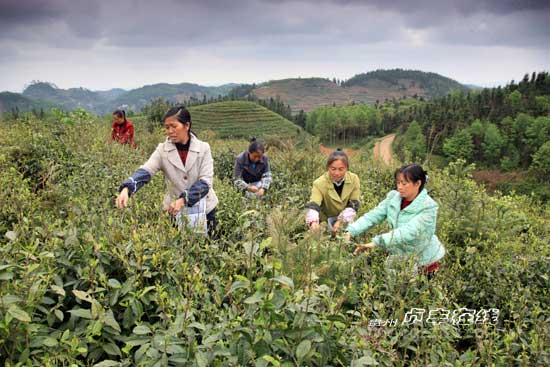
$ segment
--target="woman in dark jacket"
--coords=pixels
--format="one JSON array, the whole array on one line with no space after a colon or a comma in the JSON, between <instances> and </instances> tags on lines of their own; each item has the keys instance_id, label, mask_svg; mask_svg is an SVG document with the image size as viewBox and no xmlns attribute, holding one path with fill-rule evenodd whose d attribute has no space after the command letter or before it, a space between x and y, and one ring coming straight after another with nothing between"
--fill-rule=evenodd
<instances>
[{"instance_id":1,"label":"woman in dark jacket","mask_svg":"<svg viewBox=\"0 0 550 367\"><path fill-rule=\"evenodd\" d=\"M268 158L265 154L265 148L263 143L253 138L250 143L248 150L243 152L236 158L233 177L235 186L239 189L246 191L247 197L262 197L269 188L272 181L271 173Z\"/></svg>"}]
</instances>

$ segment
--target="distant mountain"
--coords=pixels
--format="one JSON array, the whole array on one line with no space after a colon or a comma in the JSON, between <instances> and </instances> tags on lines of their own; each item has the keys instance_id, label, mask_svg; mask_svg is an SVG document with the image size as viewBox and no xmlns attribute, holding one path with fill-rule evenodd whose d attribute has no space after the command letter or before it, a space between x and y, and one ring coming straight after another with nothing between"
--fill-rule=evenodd
<instances>
[{"instance_id":1,"label":"distant mountain","mask_svg":"<svg viewBox=\"0 0 550 367\"><path fill-rule=\"evenodd\" d=\"M39 100L35 100L24 96L18 93L4 92L0 92L0 114L6 112L10 112L16 109L20 111L29 111L34 110L38 111L41 109L48 110L54 107L60 107L53 103Z\"/></svg>"},{"instance_id":2,"label":"distant mountain","mask_svg":"<svg viewBox=\"0 0 550 367\"><path fill-rule=\"evenodd\" d=\"M60 89L51 83L43 82L37 82L29 85L23 92L23 96L27 97L34 100L41 100L51 102L58 105L67 110L72 110L81 107L96 113L102 113L104 106L107 101L100 93L83 88Z\"/></svg>"},{"instance_id":3,"label":"distant mountain","mask_svg":"<svg viewBox=\"0 0 550 367\"><path fill-rule=\"evenodd\" d=\"M414 96L432 98L445 95L454 90L469 91L468 87L438 74L412 70L395 69L391 70L379 70L357 75L343 82L321 78L296 78L272 81L257 85L247 85L244 89L241 84L227 84L215 87L203 86L191 83L181 83L177 84L159 83L127 91L119 88L105 91L93 91L83 88L61 89L50 83L44 82L33 82L21 94L28 99L52 103L68 110L82 107L89 111L99 114L109 113L120 107L139 111L154 98L160 97L173 102L181 102L192 98L200 100L226 96L240 89L261 99L279 98L295 112L302 110L307 112L321 106L334 105L347 105L353 102L372 104L388 99ZM21 101L22 106L30 103Z\"/></svg>"},{"instance_id":4,"label":"distant mountain","mask_svg":"<svg viewBox=\"0 0 550 367\"><path fill-rule=\"evenodd\" d=\"M258 86L250 92L259 98L266 99L279 97L283 101L291 106L294 112L302 109L307 112L321 106L334 105L346 105L353 102L373 104L377 101L382 102L387 99L416 96L430 98L446 95L453 90L460 90L467 92L469 88L453 80L434 73L428 73L419 71L395 69L393 70L380 70L356 75L347 81L340 83L321 78L299 78L271 81Z\"/></svg>"},{"instance_id":5,"label":"distant mountain","mask_svg":"<svg viewBox=\"0 0 550 367\"><path fill-rule=\"evenodd\" d=\"M105 91L97 91L98 94L103 98L107 100L111 100L117 98L127 92L126 90L119 88L116 88Z\"/></svg>"},{"instance_id":6,"label":"distant mountain","mask_svg":"<svg viewBox=\"0 0 550 367\"><path fill-rule=\"evenodd\" d=\"M53 84L46 82L33 82L19 95L33 101L47 101L64 109L71 110L82 107L89 111L99 114L108 113L122 106L137 111L141 109L154 98L159 97L175 102L180 102L192 98L200 99L227 95L230 90L239 85L233 83L215 87L208 87L190 83L172 84L162 83L146 86L128 91L118 88L105 91L93 91L83 88L60 89Z\"/></svg>"},{"instance_id":7,"label":"distant mountain","mask_svg":"<svg viewBox=\"0 0 550 367\"><path fill-rule=\"evenodd\" d=\"M129 91L110 101L112 108L119 106L126 105L133 109L134 111L138 111L142 108L154 98L159 97L175 102L182 102L191 98L202 99L206 96L207 100L211 97L226 96L237 84L227 84L217 87L208 87L190 83L171 84L163 83L149 85Z\"/></svg>"},{"instance_id":8,"label":"distant mountain","mask_svg":"<svg viewBox=\"0 0 550 367\"><path fill-rule=\"evenodd\" d=\"M472 90L482 90L487 87L485 87L481 86L472 84L463 84L467 87Z\"/></svg>"}]
</instances>

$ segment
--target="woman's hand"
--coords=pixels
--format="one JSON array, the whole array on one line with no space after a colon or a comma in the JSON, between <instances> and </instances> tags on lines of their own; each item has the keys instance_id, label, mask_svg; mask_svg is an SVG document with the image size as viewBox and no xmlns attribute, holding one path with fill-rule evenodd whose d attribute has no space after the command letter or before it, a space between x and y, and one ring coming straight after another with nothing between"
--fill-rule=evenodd
<instances>
[{"instance_id":1,"label":"woman's hand","mask_svg":"<svg viewBox=\"0 0 550 367\"><path fill-rule=\"evenodd\" d=\"M249 185L247 188L248 191L254 193L258 192L259 189L257 189L259 188L253 185Z\"/></svg>"},{"instance_id":2,"label":"woman's hand","mask_svg":"<svg viewBox=\"0 0 550 367\"><path fill-rule=\"evenodd\" d=\"M356 256L363 252L364 252L370 249L374 249L375 245L373 242L366 244L359 244L355 249L353 253L354 256Z\"/></svg>"},{"instance_id":3,"label":"woman's hand","mask_svg":"<svg viewBox=\"0 0 550 367\"><path fill-rule=\"evenodd\" d=\"M117 197L115 201L117 207L121 209L127 207L129 198L128 191L128 187L124 187Z\"/></svg>"},{"instance_id":4,"label":"woman's hand","mask_svg":"<svg viewBox=\"0 0 550 367\"><path fill-rule=\"evenodd\" d=\"M170 214L175 215L179 212L181 208L185 203L184 199L182 198L180 198L178 199L172 203L170 205L167 210Z\"/></svg>"},{"instance_id":5,"label":"woman's hand","mask_svg":"<svg viewBox=\"0 0 550 367\"><path fill-rule=\"evenodd\" d=\"M309 226L310 231L314 232L315 233L319 232L320 228L319 222L312 222Z\"/></svg>"},{"instance_id":6,"label":"woman's hand","mask_svg":"<svg viewBox=\"0 0 550 367\"><path fill-rule=\"evenodd\" d=\"M260 197L264 195L265 194L265 190L263 188L259 188L257 192L257 195Z\"/></svg>"}]
</instances>

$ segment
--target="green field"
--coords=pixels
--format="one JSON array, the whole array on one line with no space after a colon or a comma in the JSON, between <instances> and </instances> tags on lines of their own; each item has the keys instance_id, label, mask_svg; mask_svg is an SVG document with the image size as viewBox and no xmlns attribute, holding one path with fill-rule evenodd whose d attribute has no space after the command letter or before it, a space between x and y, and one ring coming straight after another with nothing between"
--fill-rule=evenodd
<instances>
[{"instance_id":1,"label":"green field","mask_svg":"<svg viewBox=\"0 0 550 367\"><path fill-rule=\"evenodd\" d=\"M301 133L302 129L286 119L262 106L252 102L242 101L229 101L192 107L189 108L193 122L193 129L199 131L210 130L215 132L218 137L225 138L248 138L254 136L266 138L270 136L285 137L293 137Z\"/></svg>"}]
</instances>

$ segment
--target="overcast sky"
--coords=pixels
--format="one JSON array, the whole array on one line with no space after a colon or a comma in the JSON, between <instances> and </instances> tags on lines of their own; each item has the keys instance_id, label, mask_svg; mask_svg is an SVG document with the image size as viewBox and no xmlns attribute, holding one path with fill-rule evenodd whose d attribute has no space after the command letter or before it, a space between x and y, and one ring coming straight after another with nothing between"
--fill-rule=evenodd
<instances>
[{"instance_id":1,"label":"overcast sky","mask_svg":"<svg viewBox=\"0 0 550 367\"><path fill-rule=\"evenodd\" d=\"M129 89L149 84L190 82L205 85L218 85L230 82L248 83L293 77L314 76L347 79L356 74L378 69L401 68L436 72L464 83L492 86L520 79L525 73L550 70L550 0L474 0L456 1L434 0L365 0L303 0L299 1L253 0L196 0L0 0L0 90L19 92L32 80L50 81L61 88L82 87L94 90L102 90L118 87Z\"/></svg>"}]
</instances>

